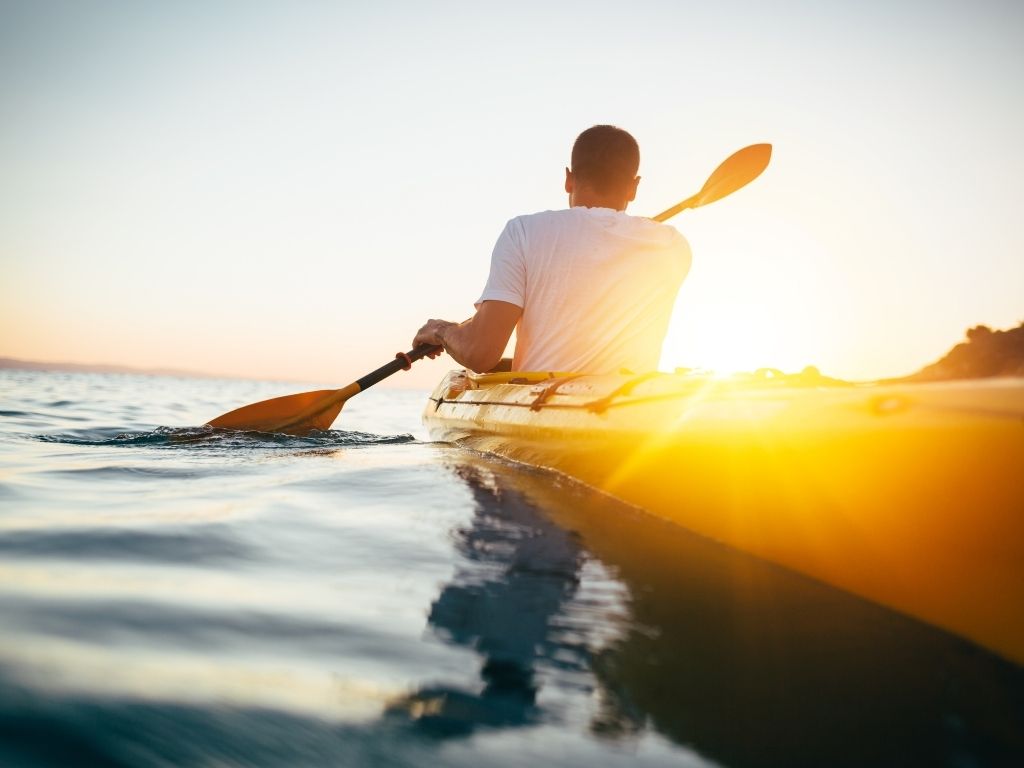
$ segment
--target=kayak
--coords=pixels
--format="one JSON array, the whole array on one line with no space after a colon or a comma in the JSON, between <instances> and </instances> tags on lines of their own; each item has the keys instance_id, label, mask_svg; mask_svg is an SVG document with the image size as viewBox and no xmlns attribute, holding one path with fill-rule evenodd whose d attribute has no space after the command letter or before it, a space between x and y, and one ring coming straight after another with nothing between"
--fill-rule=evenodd
<instances>
[{"instance_id":1,"label":"kayak","mask_svg":"<svg viewBox=\"0 0 1024 768\"><path fill-rule=\"evenodd\" d=\"M559 472L699 534L963 636L1019 664L1024 664L1024 377L935 383L853 385L814 374L789 376L770 371L725 378L687 374L603 375L521 372L476 375L454 370L433 390L423 415L432 438Z\"/></svg>"}]
</instances>

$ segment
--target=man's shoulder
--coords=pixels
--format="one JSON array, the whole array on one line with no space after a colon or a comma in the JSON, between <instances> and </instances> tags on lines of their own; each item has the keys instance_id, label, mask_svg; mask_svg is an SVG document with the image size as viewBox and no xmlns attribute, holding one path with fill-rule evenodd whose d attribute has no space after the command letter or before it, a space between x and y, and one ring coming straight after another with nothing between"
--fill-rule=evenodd
<instances>
[{"instance_id":1,"label":"man's shoulder","mask_svg":"<svg viewBox=\"0 0 1024 768\"><path fill-rule=\"evenodd\" d=\"M563 209L547 210L519 215L510 220L525 226L541 226L551 223L566 223L581 220L600 220L613 222L624 226L678 233L671 225L655 221L651 218L629 214L624 211L618 211L608 208L598 208L572 207Z\"/></svg>"},{"instance_id":2,"label":"man's shoulder","mask_svg":"<svg viewBox=\"0 0 1024 768\"><path fill-rule=\"evenodd\" d=\"M689 245L681 233L672 226L646 217L634 216L625 212L602 208L596 209L579 207L549 210L520 215L509 220L506 226L506 233L516 239L524 238L536 242L537 238L557 237L563 234L580 234L584 232L600 232L613 239L624 239L646 247L664 248L688 253Z\"/></svg>"},{"instance_id":3,"label":"man's shoulder","mask_svg":"<svg viewBox=\"0 0 1024 768\"><path fill-rule=\"evenodd\" d=\"M501 238L521 243L527 240L534 241L539 237L551 235L565 228L569 222L570 209L563 209L559 210L548 210L516 216L508 220Z\"/></svg>"},{"instance_id":4,"label":"man's shoulder","mask_svg":"<svg viewBox=\"0 0 1024 768\"><path fill-rule=\"evenodd\" d=\"M547 210L519 215L513 218L509 222L510 224L514 223L523 228L532 227L543 226L562 221L566 221L571 214L571 209L559 209L555 210Z\"/></svg>"},{"instance_id":5,"label":"man's shoulder","mask_svg":"<svg viewBox=\"0 0 1024 768\"><path fill-rule=\"evenodd\" d=\"M509 224L514 225L524 230L564 227L577 227L581 225L600 221L613 222L621 226L647 227L652 226L657 227L664 226L654 222L650 219L630 215L623 212L605 208L598 209L581 207L570 207L561 209L547 210L519 215L510 220Z\"/></svg>"}]
</instances>

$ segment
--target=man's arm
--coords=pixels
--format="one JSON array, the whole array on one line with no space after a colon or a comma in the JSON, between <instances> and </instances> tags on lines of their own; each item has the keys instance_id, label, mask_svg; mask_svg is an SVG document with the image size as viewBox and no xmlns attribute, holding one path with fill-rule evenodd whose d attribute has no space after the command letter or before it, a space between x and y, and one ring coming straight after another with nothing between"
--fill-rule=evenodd
<instances>
[{"instance_id":1,"label":"man's arm","mask_svg":"<svg viewBox=\"0 0 1024 768\"><path fill-rule=\"evenodd\" d=\"M473 317L462 323L439 320L429 320L417 333L412 343L414 348L422 344L441 345L456 362L477 373L489 371L497 365L512 333L522 313L522 309L514 304L502 301L489 300L483 302Z\"/></svg>"}]
</instances>

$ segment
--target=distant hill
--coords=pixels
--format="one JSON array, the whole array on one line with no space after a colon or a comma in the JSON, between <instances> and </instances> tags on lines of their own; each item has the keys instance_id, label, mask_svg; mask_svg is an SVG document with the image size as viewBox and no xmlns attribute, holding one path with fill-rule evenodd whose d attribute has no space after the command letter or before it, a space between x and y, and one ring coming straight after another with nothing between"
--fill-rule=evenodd
<instances>
[{"instance_id":1,"label":"distant hill","mask_svg":"<svg viewBox=\"0 0 1024 768\"><path fill-rule=\"evenodd\" d=\"M1024 321L1018 327L1005 330L993 330L984 325L975 326L966 332L967 341L954 346L943 358L900 380L905 381L936 381L956 379L972 379L1005 376L1024 376Z\"/></svg>"},{"instance_id":2,"label":"distant hill","mask_svg":"<svg viewBox=\"0 0 1024 768\"><path fill-rule=\"evenodd\" d=\"M127 366L106 364L87 364L64 362L50 362L30 361L12 358L0 357L0 369L12 369L36 371L53 371L103 373L118 373L142 375L184 377L197 378L231 378L207 373L177 369L151 368L140 368Z\"/></svg>"}]
</instances>

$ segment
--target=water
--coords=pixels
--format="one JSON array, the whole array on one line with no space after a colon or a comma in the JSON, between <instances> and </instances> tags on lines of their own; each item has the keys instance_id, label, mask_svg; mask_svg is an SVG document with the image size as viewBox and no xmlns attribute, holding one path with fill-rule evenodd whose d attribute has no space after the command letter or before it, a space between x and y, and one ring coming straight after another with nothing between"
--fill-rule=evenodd
<instances>
[{"instance_id":1,"label":"water","mask_svg":"<svg viewBox=\"0 0 1024 768\"><path fill-rule=\"evenodd\" d=\"M429 442L418 421L425 394L374 389L350 401L332 431L301 438L211 432L194 426L240 404L295 391L295 385L171 378L0 371L0 766L629 766L1024 765L1024 672L965 641L686 533L556 476Z\"/></svg>"}]
</instances>

